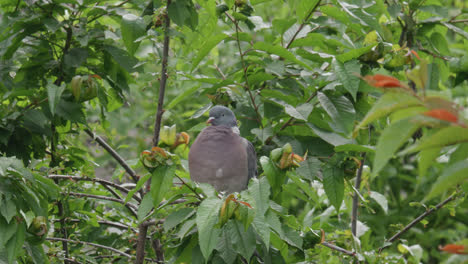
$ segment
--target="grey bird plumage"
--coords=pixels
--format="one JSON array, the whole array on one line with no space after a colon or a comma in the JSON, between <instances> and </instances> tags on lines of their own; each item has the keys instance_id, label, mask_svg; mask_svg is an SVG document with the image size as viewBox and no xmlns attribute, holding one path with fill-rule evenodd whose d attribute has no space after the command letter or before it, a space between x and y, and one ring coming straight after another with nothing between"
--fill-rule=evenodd
<instances>
[{"instance_id":1,"label":"grey bird plumage","mask_svg":"<svg viewBox=\"0 0 468 264\"><path fill-rule=\"evenodd\" d=\"M223 106L215 106L210 110L208 122L212 125L202 130L191 147L189 154L189 168L191 179L196 182L204 183L208 183L214 186L217 191L230 193L235 192L239 192L247 188L249 179L256 176L257 170L256 156L255 149L251 142L239 135L239 131L234 113L228 108Z\"/></svg>"}]
</instances>

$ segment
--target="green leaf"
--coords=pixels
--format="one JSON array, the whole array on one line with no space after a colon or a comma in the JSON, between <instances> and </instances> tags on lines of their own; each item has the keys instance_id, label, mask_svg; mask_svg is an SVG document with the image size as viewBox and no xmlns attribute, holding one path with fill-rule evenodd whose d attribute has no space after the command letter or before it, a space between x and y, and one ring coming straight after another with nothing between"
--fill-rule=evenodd
<instances>
[{"instance_id":1,"label":"green leaf","mask_svg":"<svg viewBox=\"0 0 468 264\"><path fill-rule=\"evenodd\" d=\"M231 235L229 233L227 228L223 228L221 236L218 243L216 247L216 249L219 253L221 257L224 261L226 264L230 264L234 263L237 257L237 254L233 247Z\"/></svg>"},{"instance_id":2,"label":"green leaf","mask_svg":"<svg viewBox=\"0 0 468 264\"><path fill-rule=\"evenodd\" d=\"M66 68L75 68L79 67L85 63L87 59L88 55L88 51L86 49L82 48L73 48L68 51L64 56L64 64Z\"/></svg>"},{"instance_id":3,"label":"green leaf","mask_svg":"<svg viewBox=\"0 0 468 264\"><path fill-rule=\"evenodd\" d=\"M198 14L192 1L193 0L178 0L171 2L168 8L168 12L169 18L173 21L178 25L182 27L183 25L190 27L194 31L198 24Z\"/></svg>"},{"instance_id":4,"label":"green leaf","mask_svg":"<svg viewBox=\"0 0 468 264\"><path fill-rule=\"evenodd\" d=\"M172 213L165 219L165 220L163 224L164 231L166 232L178 225L187 219L195 213L195 210L192 208L182 208Z\"/></svg>"},{"instance_id":5,"label":"green leaf","mask_svg":"<svg viewBox=\"0 0 468 264\"><path fill-rule=\"evenodd\" d=\"M333 126L337 128L337 130L347 135L352 131L354 124L355 114L355 110L352 103L344 96L336 97L329 97L323 93L317 92L317 97L320 103L324 109L334 122Z\"/></svg>"},{"instance_id":6,"label":"green leaf","mask_svg":"<svg viewBox=\"0 0 468 264\"><path fill-rule=\"evenodd\" d=\"M335 152L346 152L350 151L357 152L368 152L372 153L375 152L375 147L373 146L365 145L349 144L345 144L343 145L337 146L334 148Z\"/></svg>"},{"instance_id":7,"label":"green leaf","mask_svg":"<svg viewBox=\"0 0 468 264\"><path fill-rule=\"evenodd\" d=\"M421 106L423 105L421 101L414 97L406 94L395 92L389 92L382 95L377 102L373 105L371 109L364 118L355 129L355 132L368 124L397 110L407 108L413 106Z\"/></svg>"},{"instance_id":8,"label":"green leaf","mask_svg":"<svg viewBox=\"0 0 468 264\"><path fill-rule=\"evenodd\" d=\"M138 221L141 223L152 209L153 207L153 200L151 195L145 195L138 208L137 215Z\"/></svg>"},{"instance_id":9,"label":"green leaf","mask_svg":"<svg viewBox=\"0 0 468 264\"><path fill-rule=\"evenodd\" d=\"M121 27L122 39L126 47L126 48L130 55L134 55L135 51L139 48L138 47L140 43L135 41L146 33L146 24L142 18L132 14L126 14L122 16Z\"/></svg>"},{"instance_id":10,"label":"green leaf","mask_svg":"<svg viewBox=\"0 0 468 264\"><path fill-rule=\"evenodd\" d=\"M451 126L449 127L443 128L438 131L432 135L428 137L421 139L419 143L411 147L404 151L404 153L411 153L430 148L442 147L461 143L468 142L468 129L463 127L455 126Z\"/></svg>"},{"instance_id":11,"label":"green leaf","mask_svg":"<svg viewBox=\"0 0 468 264\"><path fill-rule=\"evenodd\" d=\"M462 183L468 179L468 160L464 160L453 164L444 169L441 176L439 176L437 180L433 185L431 190L424 200L427 200L443 193L456 186L461 183Z\"/></svg>"},{"instance_id":12,"label":"green leaf","mask_svg":"<svg viewBox=\"0 0 468 264\"><path fill-rule=\"evenodd\" d=\"M270 247L269 246L270 240L270 229L267 223L264 215L260 215L256 214L252 223L252 225L256 232L261 238L264 243L266 248Z\"/></svg>"},{"instance_id":13,"label":"green leaf","mask_svg":"<svg viewBox=\"0 0 468 264\"><path fill-rule=\"evenodd\" d=\"M307 126L319 137L330 144L334 146L337 146L347 144L352 144L353 142L351 139L345 138L342 136L333 132L330 132L323 129L319 128L314 125L310 123L307 123Z\"/></svg>"},{"instance_id":14,"label":"green leaf","mask_svg":"<svg viewBox=\"0 0 468 264\"><path fill-rule=\"evenodd\" d=\"M313 105L309 103L304 103L296 108L288 104L286 104L284 105L285 111L287 114L296 119L300 120L307 121L308 117L309 116L313 109Z\"/></svg>"},{"instance_id":15,"label":"green leaf","mask_svg":"<svg viewBox=\"0 0 468 264\"><path fill-rule=\"evenodd\" d=\"M276 77L268 73L260 72L248 76L248 82L250 86L256 85L268 80L271 80L275 78Z\"/></svg>"},{"instance_id":16,"label":"green leaf","mask_svg":"<svg viewBox=\"0 0 468 264\"><path fill-rule=\"evenodd\" d=\"M250 226L248 230L245 230L243 225L240 221L229 220L225 227L229 236L234 249L235 250L246 259L250 259L252 255L256 248L256 241L255 234Z\"/></svg>"},{"instance_id":17,"label":"green leaf","mask_svg":"<svg viewBox=\"0 0 468 264\"><path fill-rule=\"evenodd\" d=\"M136 192L140 190L145 183L149 180L152 175L148 173L139 179L134 189L133 189L128 193L126 197L125 202L126 203L131 199Z\"/></svg>"},{"instance_id":18,"label":"green leaf","mask_svg":"<svg viewBox=\"0 0 468 264\"><path fill-rule=\"evenodd\" d=\"M335 208L338 213L341 206L344 196L344 173L342 169L329 163L324 166L322 174L323 174L323 186L326 194L330 202Z\"/></svg>"},{"instance_id":19,"label":"green leaf","mask_svg":"<svg viewBox=\"0 0 468 264\"><path fill-rule=\"evenodd\" d=\"M273 196L275 196L280 193L282 185L284 184L285 179L286 175L280 171L268 157L262 156L260 159L260 163L268 181L271 186ZM252 185L254 181L250 181Z\"/></svg>"},{"instance_id":20,"label":"green leaf","mask_svg":"<svg viewBox=\"0 0 468 264\"><path fill-rule=\"evenodd\" d=\"M208 260L213 250L216 246L218 242L221 233L221 229L214 227L218 221L219 211L223 201L217 198L206 198L200 205L198 209L196 219L196 223L198 228L199 240L200 249L206 261Z\"/></svg>"},{"instance_id":21,"label":"green leaf","mask_svg":"<svg viewBox=\"0 0 468 264\"><path fill-rule=\"evenodd\" d=\"M370 193L370 197L376 201L381 207L384 211L386 215L388 212L388 202L385 196L377 192L371 191Z\"/></svg>"},{"instance_id":22,"label":"green leaf","mask_svg":"<svg viewBox=\"0 0 468 264\"><path fill-rule=\"evenodd\" d=\"M317 174L317 173L320 169L322 162L318 159L314 157L311 157L306 159L306 160L299 163L300 167L296 168L296 172L305 179L314 180Z\"/></svg>"},{"instance_id":23,"label":"green leaf","mask_svg":"<svg viewBox=\"0 0 468 264\"><path fill-rule=\"evenodd\" d=\"M419 176L420 178L425 176L427 171L430 167L434 165L434 161L440 154L440 152L441 148L429 148L431 149L426 149L421 151L419 154L419 160L418 164Z\"/></svg>"},{"instance_id":24,"label":"green leaf","mask_svg":"<svg viewBox=\"0 0 468 264\"><path fill-rule=\"evenodd\" d=\"M257 214L264 215L268 209L269 208L269 204L270 186L266 177L261 177L260 179L256 178L254 178L250 181L252 182L249 186L248 190L251 196L254 198L255 202L254 208L257 213Z\"/></svg>"},{"instance_id":25,"label":"green leaf","mask_svg":"<svg viewBox=\"0 0 468 264\"><path fill-rule=\"evenodd\" d=\"M306 22L306 19L309 15L314 9L319 4L320 0L301 0L298 5L296 11L296 13L298 20L299 23L302 23Z\"/></svg>"},{"instance_id":26,"label":"green leaf","mask_svg":"<svg viewBox=\"0 0 468 264\"><path fill-rule=\"evenodd\" d=\"M352 96L355 101L356 99L356 95L360 84L360 80L358 76L356 76L360 74L360 65L357 60L353 60L343 63L335 59L334 59L332 63L334 70L337 74L338 78L344 87Z\"/></svg>"},{"instance_id":27,"label":"green leaf","mask_svg":"<svg viewBox=\"0 0 468 264\"><path fill-rule=\"evenodd\" d=\"M190 96L197 91L200 87L200 85L196 85L186 90L175 97L165 108L167 110L171 109L185 99Z\"/></svg>"},{"instance_id":28,"label":"green leaf","mask_svg":"<svg viewBox=\"0 0 468 264\"><path fill-rule=\"evenodd\" d=\"M268 53L276 55L290 61L302 66L310 70L313 70L310 66L299 60L295 57L295 55L285 48L281 46L277 45L272 45L268 43L264 42L256 42L253 47L254 49L264 51Z\"/></svg>"},{"instance_id":29,"label":"green leaf","mask_svg":"<svg viewBox=\"0 0 468 264\"><path fill-rule=\"evenodd\" d=\"M0 212L3 216L8 224L11 220L16 214L16 206L14 202L10 199L4 199L1 201L2 203L0 207Z\"/></svg>"},{"instance_id":30,"label":"green leaf","mask_svg":"<svg viewBox=\"0 0 468 264\"><path fill-rule=\"evenodd\" d=\"M201 49L196 52L197 56L193 59L192 64L192 71L196 68L203 58L205 58L208 53L222 41L229 37L225 34L217 34L219 35L210 36L201 47Z\"/></svg>"},{"instance_id":31,"label":"green leaf","mask_svg":"<svg viewBox=\"0 0 468 264\"><path fill-rule=\"evenodd\" d=\"M336 59L343 63L344 63L353 59L355 59L366 53L370 52L377 44L374 44L369 46L351 50L347 52L336 56Z\"/></svg>"},{"instance_id":32,"label":"green leaf","mask_svg":"<svg viewBox=\"0 0 468 264\"><path fill-rule=\"evenodd\" d=\"M124 50L113 46L108 45L104 45L103 48L115 61L115 62L129 73L137 71L136 64L137 66L138 61L136 58Z\"/></svg>"},{"instance_id":33,"label":"green leaf","mask_svg":"<svg viewBox=\"0 0 468 264\"><path fill-rule=\"evenodd\" d=\"M6 249L8 257L8 261L9 263L13 263L13 261L19 254L22 250L22 248L25 238L26 229L24 224L21 223L17 225L16 234L8 241L6 245Z\"/></svg>"},{"instance_id":34,"label":"green leaf","mask_svg":"<svg viewBox=\"0 0 468 264\"><path fill-rule=\"evenodd\" d=\"M153 199L153 204L155 208L159 208L159 203L163 200L165 196L170 189L172 185L172 180L175 174L175 166L169 166L163 165L165 166L160 166L155 169L152 173L151 186L151 195Z\"/></svg>"},{"instance_id":35,"label":"green leaf","mask_svg":"<svg viewBox=\"0 0 468 264\"><path fill-rule=\"evenodd\" d=\"M5 245L16 232L16 222L14 221L9 222L11 223L6 222L6 220L2 217L0 217L0 234L2 234L0 237L0 249L4 247Z\"/></svg>"},{"instance_id":36,"label":"green leaf","mask_svg":"<svg viewBox=\"0 0 468 264\"><path fill-rule=\"evenodd\" d=\"M403 119L393 123L386 128L382 133L377 143L375 156L373 164L374 165L372 173L372 177L375 177L379 172L387 163L391 159L394 154L413 134L421 125L421 124L414 122L411 117L406 119Z\"/></svg>"},{"instance_id":37,"label":"green leaf","mask_svg":"<svg viewBox=\"0 0 468 264\"><path fill-rule=\"evenodd\" d=\"M55 115L55 111L58 103L60 99L61 95L65 89L65 83L61 83L63 84L60 86L58 86L52 83L48 83L47 86L48 99L50 111L51 111L52 115Z\"/></svg>"},{"instance_id":38,"label":"green leaf","mask_svg":"<svg viewBox=\"0 0 468 264\"><path fill-rule=\"evenodd\" d=\"M445 22L441 22L442 26L443 24L444 26L458 34L459 34L465 38L468 39L468 32L464 31L464 30L453 25L449 23Z\"/></svg>"},{"instance_id":39,"label":"green leaf","mask_svg":"<svg viewBox=\"0 0 468 264\"><path fill-rule=\"evenodd\" d=\"M69 120L73 122L82 123L82 124L86 123L86 119L84 114L82 110L82 105L78 103L62 100L60 100L57 106L56 114L61 117L67 120Z\"/></svg>"}]
</instances>

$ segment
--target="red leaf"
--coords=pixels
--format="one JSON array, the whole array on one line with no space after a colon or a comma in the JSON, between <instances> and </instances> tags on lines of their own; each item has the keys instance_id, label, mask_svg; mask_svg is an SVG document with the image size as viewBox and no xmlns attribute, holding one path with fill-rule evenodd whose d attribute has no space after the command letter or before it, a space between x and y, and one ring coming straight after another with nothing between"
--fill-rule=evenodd
<instances>
[{"instance_id":1,"label":"red leaf","mask_svg":"<svg viewBox=\"0 0 468 264\"><path fill-rule=\"evenodd\" d=\"M412 50L411 49L411 53L415 56L420 60L421 60L421 59L416 51Z\"/></svg>"},{"instance_id":2,"label":"red leaf","mask_svg":"<svg viewBox=\"0 0 468 264\"><path fill-rule=\"evenodd\" d=\"M377 87L382 87L386 88L393 87L400 87L405 88L406 86L400 83L400 82L397 78L389 76L381 75L382 74L378 74L374 75L368 75L364 77L364 80L370 85Z\"/></svg>"},{"instance_id":3,"label":"red leaf","mask_svg":"<svg viewBox=\"0 0 468 264\"><path fill-rule=\"evenodd\" d=\"M457 123L458 121L458 117L449 111L445 109L433 109L429 111L423 113L423 115L435 118L440 120L449 121L447 122Z\"/></svg>"},{"instance_id":4,"label":"red leaf","mask_svg":"<svg viewBox=\"0 0 468 264\"><path fill-rule=\"evenodd\" d=\"M240 203L252 209L253 208L249 203L241 201L237 201Z\"/></svg>"},{"instance_id":5,"label":"red leaf","mask_svg":"<svg viewBox=\"0 0 468 264\"><path fill-rule=\"evenodd\" d=\"M445 251L454 254L468 254L468 251L465 251L465 247L464 245L448 244L443 247L438 246L441 251Z\"/></svg>"}]
</instances>

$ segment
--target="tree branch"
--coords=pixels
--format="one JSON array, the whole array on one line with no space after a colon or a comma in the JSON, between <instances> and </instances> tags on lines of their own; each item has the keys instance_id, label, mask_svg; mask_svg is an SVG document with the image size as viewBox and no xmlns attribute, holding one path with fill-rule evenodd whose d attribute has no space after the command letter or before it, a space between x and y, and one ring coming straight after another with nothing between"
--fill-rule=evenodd
<instances>
[{"instance_id":1,"label":"tree branch","mask_svg":"<svg viewBox=\"0 0 468 264\"><path fill-rule=\"evenodd\" d=\"M426 217L431 214L438 210L448 203L456 198L457 194L453 194L446 199L435 206L435 207L428 210L416 218L412 221L400 231L398 232L385 242L389 243L388 244L380 248L379 251L380 252L387 247L391 245L389 244L393 242L396 240L414 226Z\"/></svg>"},{"instance_id":2,"label":"tree branch","mask_svg":"<svg viewBox=\"0 0 468 264\"><path fill-rule=\"evenodd\" d=\"M236 41L238 48L240 56L240 58L243 70L244 77L245 79L246 87L245 89L249 95L251 102L257 116L257 121L259 125L263 128L263 125L261 121L261 116L258 110L258 106L256 105L254 97L250 89L250 86L248 80L247 68L245 62L243 53L240 45L239 34L240 29L238 24L239 22L238 21L234 19L233 22L235 26L236 34Z\"/></svg>"},{"instance_id":3,"label":"tree branch","mask_svg":"<svg viewBox=\"0 0 468 264\"><path fill-rule=\"evenodd\" d=\"M352 206L351 227L352 233L355 237L356 236L357 230L357 217L359 201L359 194L355 193L353 197ZM361 183L361 178L366 155L366 151L361 154L362 161L361 159L360 164L357 172L355 186L356 192L359 192Z\"/></svg>"},{"instance_id":4,"label":"tree branch","mask_svg":"<svg viewBox=\"0 0 468 264\"><path fill-rule=\"evenodd\" d=\"M55 175L48 175L48 178L55 179L66 179L74 181L87 181L96 182L104 186L111 186L120 191L125 193L129 193L131 191L124 187L123 187L118 184L114 183L113 182L98 178L93 178L76 176L68 175L57 175L53 174ZM134 195L132 198L139 202L141 202L140 198Z\"/></svg>"},{"instance_id":5,"label":"tree branch","mask_svg":"<svg viewBox=\"0 0 468 264\"><path fill-rule=\"evenodd\" d=\"M164 33L163 48L163 52L161 73L158 103L154 127L153 139L152 141L153 147L157 146L159 142L159 137L161 124L162 120L162 116L164 112L163 108L165 92L168 75L167 71L168 63L169 52L170 38L169 32L170 28L170 19L167 10L164 16L164 25L163 29ZM143 264L145 257L145 251L146 237L148 226L144 222L139 225L139 232L137 241L136 256L135 264ZM166 10L170 7L171 0L167 0L166 5ZM145 191L143 191L142 200L144 195Z\"/></svg>"},{"instance_id":6,"label":"tree branch","mask_svg":"<svg viewBox=\"0 0 468 264\"><path fill-rule=\"evenodd\" d=\"M90 130L88 129L83 130L92 138L102 147L120 164L131 177L135 183L138 182L138 177L136 173L126 162L106 141L99 136L94 133Z\"/></svg>"},{"instance_id":7,"label":"tree branch","mask_svg":"<svg viewBox=\"0 0 468 264\"><path fill-rule=\"evenodd\" d=\"M96 221L100 224L105 225L107 225L121 229L126 229L124 230L130 229L135 232L137 232L137 229L133 227L129 226L119 222L115 222L106 220L100 220ZM78 219L72 219L66 218L65 221L71 223L79 223L83 221L84 220ZM55 221L59 221L61 220L57 220Z\"/></svg>"},{"instance_id":8,"label":"tree branch","mask_svg":"<svg viewBox=\"0 0 468 264\"><path fill-rule=\"evenodd\" d=\"M335 250L350 256L354 256L353 257L357 254L354 252L352 252L342 248L330 243L326 242L322 242L321 245L325 246L333 250Z\"/></svg>"},{"instance_id":9,"label":"tree branch","mask_svg":"<svg viewBox=\"0 0 468 264\"><path fill-rule=\"evenodd\" d=\"M302 23L294 34L290 41L289 42L286 47L286 49L289 49L290 46L300 32L306 24L307 22L315 11L319 5L321 1L319 0L316 4L308 14ZM317 27L313 29L315 30L320 27L318 25Z\"/></svg>"},{"instance_id":10,"label":"tree branch","mask_svg":"<svg viewBox=\"0 0 468 264\"><path fill-rule=\"evenodd\" d=\"M76 197L81 197L79 198L85 197L103 200L111 201L119 203L124 205L128 205L128 206L132 213L136 215L136 212L133 210L137 210L139 208L135 205L130 203L124 203L126 202L122 199L121 199L110 197L99 195L95 195L83 193L67 192L63 192L62 195L68 195Z\"/></svg>"},{"instance_id":11,"label":"tree branch","mask_svg":"<svg viewBox=\"0 0 468 264\"><path fill-rule=\"evenodd\" d=\"M128 258L135 258L130 255L124 252L117 249L99 244L83 241L74 240L61 238L57 238L53 237L54 238L46 238L46 240L53 241L58 241L72 243L77 244L81 244L95 247L104 249L109 250L118 254L124 256Z\"/></svg>"}]
</instances>

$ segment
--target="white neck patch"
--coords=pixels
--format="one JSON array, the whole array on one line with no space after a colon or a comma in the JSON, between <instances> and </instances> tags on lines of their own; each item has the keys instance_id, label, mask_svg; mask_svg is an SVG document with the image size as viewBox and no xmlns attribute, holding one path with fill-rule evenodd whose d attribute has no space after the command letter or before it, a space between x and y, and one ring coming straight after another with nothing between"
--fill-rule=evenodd
<instances>
[{"instance_id":1,"label":"white neck patch","mask_svg":"<svg viewBox=\"0 0 468 264\"><path fill-rule=\"evenodd\" d=\"M238 127L236 126L232 127L231 128L232 132L238 135L240 135L240 131Z\"/></svg>"}]
</instances>

